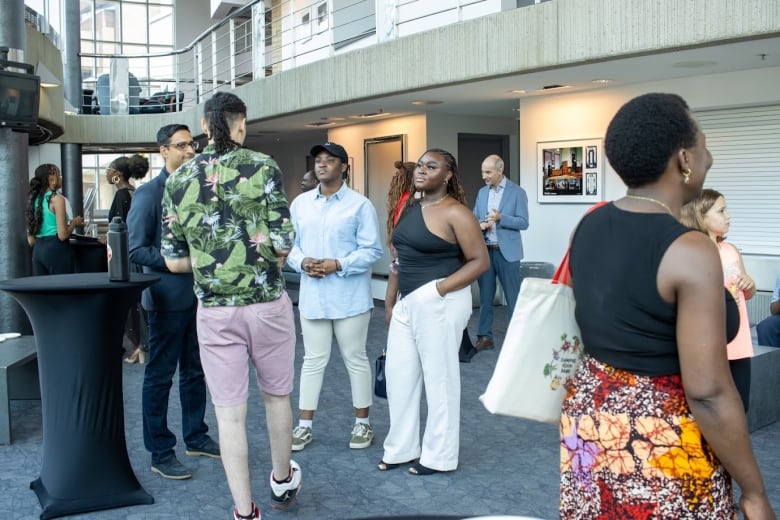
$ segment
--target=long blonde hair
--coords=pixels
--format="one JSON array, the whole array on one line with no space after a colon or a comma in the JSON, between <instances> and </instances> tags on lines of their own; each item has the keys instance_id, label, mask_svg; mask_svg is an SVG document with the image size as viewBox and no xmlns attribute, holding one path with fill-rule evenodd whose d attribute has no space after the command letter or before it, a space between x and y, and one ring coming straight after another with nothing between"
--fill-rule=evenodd
<instances>
[{"instance_id":1,"label":"long blonde hair","mask_svg":"<svg viewBox=\"0 0 780 520\"><path fill-rule=\"evenodd\" d=\"M721 193L713 189L704 189L698 196L686 204L681 208L680 219L681 223L693 229L695 229L709 235L709 231L706 226L705 221L705 216L710 210L718 199L722 197L725 199ZM716 238L718 242L725 240L725 236L721 236Z\"/></svg>"}]
</instances>

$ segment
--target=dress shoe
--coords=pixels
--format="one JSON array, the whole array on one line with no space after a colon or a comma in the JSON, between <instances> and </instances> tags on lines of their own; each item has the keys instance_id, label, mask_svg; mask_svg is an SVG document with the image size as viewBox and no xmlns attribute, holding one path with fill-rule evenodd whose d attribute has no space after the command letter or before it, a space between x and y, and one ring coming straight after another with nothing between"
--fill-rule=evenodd
<instances>
[{"instance_id":1,"label":"dress shoe","mask_svg":"<svg viewBox=\"0 0 780 520\"><path fill-rule=\"evenodd\" d=\"M480 351L484 350L493 349L494 345L493 339L488 337L479 337L477 341L475 346L476 350Z\"/></svg>"},{"instance_id":2,"label":"dress shoe","mask_svg":"<svg viewBox=\"0 0 780 520\"><path fill-rule=\"evenodd\" d=\"M467 349L461 349L459 352L459 362L464 363L470 363L472 358L479 352L474 346L471 346Z\"/></svg>"}]
</instances>

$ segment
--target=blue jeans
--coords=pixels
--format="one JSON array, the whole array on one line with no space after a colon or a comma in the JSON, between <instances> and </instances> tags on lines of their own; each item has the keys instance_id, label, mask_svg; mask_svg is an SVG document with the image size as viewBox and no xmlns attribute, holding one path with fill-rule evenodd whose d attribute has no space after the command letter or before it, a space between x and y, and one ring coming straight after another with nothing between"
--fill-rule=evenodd
<instances>
[{"instance_id":1,"label":"blue jeans","mask_svg":"<svg viewBox=\"0 0 780 520\"><path fill-rule=\"evenodd\" d=\"M780 347L780 315L770 315L759 323L757 326L757 334L758 344L763 346Z\"/></svg>"},{"instance_id":2,"label":"blue jeans","mask_svg":"<svg viewBox=\"0 0 780 520\"><path fill-rule=\"evenodd\" d=\"M514 262L507 262L499 250L488 249L490 268L478 278L478 284L480 291L480 309L477 336L492 338L493 306L496 290L496 278L500 281L507 303L507 325L511 319L520 289L520 261Z\"/></svg>"},{"instance_id":3,"label":"blue jeans","mask_svg":"<svg viewBox=\"0 0 780 520\"><path fill-rule=\"evenodd\" d=\"M196 329L196 305L185 311L160 312L148 311L149 355L145 370L142 393L144 445L152 455L152 463L161 463L173 457L176 437L168 428L167 420L170 391L177 365L179 369L179 391L181 404L183 439L188 448L201 448L209 438L204 418L206 406L206 386L200 358Z\"/></svg>"}]
</instances>

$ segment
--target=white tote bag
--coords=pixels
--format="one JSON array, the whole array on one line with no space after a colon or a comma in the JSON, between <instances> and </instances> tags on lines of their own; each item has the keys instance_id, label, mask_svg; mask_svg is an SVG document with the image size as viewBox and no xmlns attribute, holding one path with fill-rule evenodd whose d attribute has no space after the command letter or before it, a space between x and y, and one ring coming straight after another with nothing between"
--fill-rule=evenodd
<instances>
[{"instance_id":1,"label":"white tote bag","mask_svg":"<svg viewBox=\"0 0 780 520\"><path fill-rule=\"evenodd\" d=\"M584 355L579 329L574 318L575 303L571 287L561 283L553 283L550 279L526 278L522 283L517 303L513 314L493 373L485 392L480 398L488 412L545 422L558 422L565 391L564 386L577 369Z\"/></svg>"},{"instance_id":2,"label":"white tote bag","mask_svg":"<svg viewBox=\"0 0 780 520\"><path fill-rule=\"evenodd\" d=\"M585 355L579 328L575 319L575 301L572 289L567 284L569 277L569 252L568 249L552 280L526 277L522 282L517 302L507 330L493 374L484 393L480 399L487 410L491 413L554 423L559 422L566 384L576 371ZM589 212L605 204L601 202L589 208Z\"/></svg>"}]
</instances>

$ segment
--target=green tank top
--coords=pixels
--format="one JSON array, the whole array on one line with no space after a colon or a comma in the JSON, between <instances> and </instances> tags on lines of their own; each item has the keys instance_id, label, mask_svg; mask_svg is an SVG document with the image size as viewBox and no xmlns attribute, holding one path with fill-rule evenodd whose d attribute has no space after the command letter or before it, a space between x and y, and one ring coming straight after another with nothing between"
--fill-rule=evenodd
<instances>
[{"instance_id":1,"label":"green tank top","mask_svg":"<svg viewBox=\"0 0 780 520\"><path fill-rule=\"evenodd\" d=\"M36 235L37 238L57 235L57 230L56 217L49 207L50 198L55 192L49 191L42 197L44 201L43 210L43 217L41 227L39 231ZM41 198L38 198L35 203L35 210L39 206Z\"/></svg>"}]
</instances>

